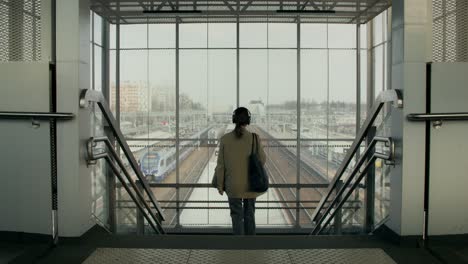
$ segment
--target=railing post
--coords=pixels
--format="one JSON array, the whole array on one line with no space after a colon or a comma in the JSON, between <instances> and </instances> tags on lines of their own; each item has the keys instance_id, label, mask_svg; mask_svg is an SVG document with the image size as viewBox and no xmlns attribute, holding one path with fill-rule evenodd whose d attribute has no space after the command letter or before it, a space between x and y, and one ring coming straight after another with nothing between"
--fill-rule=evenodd
<instances>
[{"instance_id":1,"label":"railing post","mask_svg":"<svg viewBox=\"0 0 468 264\"><path fill-rule=\"evenodd\" d=\"M142 213L141 213L138 209L136 213L137 229L137 234L139 235L143 235L145 232L144 217ZM144 194L143 192L143 188L139 180L136 181L136 186L138 187L138 191Z\"/></svg>"},{"instance_id":2,"label":"railing post","mask_svg":"<svg viewBox=\"0 0 468 264\"><path fill-rule=\"evenodd\" d=\"M364 199L365 205L364 231L366 233L371 233L374 227L374 219L375 211L374 207L375 203L375 163L370 165L368 172L366 176L365 185L365 195ZM371 141L372 141L376 134L376 128L377 127L373 126L369 129L366 140L366 145L369 145ZM371 153L375 153L375 146L371 151Z\"/></svg>"},{"instance_id":3,"label":"railing post","mask_svg":"<svg viewBox=\"0 0 468 264\"><path fill-rule=\"evenodd\" d=\"M342 233L342 208L338 208L334 209L337 210L335 215L334 218L334 231L337 235ZM344 181L340 180L337 183L336 193L337 192L342 188L343 184L343 182ZM337 197L337 206L341 201L341 196Z\"/></svg>"},{"instance_id":4,"label":"railing post","mask_svg":"<svg viewBox=\"0 0 468 264\"><path fill-rule=\"evenodd\" d=\"M112 233L116 233L117 229L116 212L116 180L113 171L106 165L107 188L108 208L108 222L109 228ZM110 142L115 146L115 139L113 134L109 126L104 125L104 131L105 135L109 138Z\"/></svg>"}]
</instances>

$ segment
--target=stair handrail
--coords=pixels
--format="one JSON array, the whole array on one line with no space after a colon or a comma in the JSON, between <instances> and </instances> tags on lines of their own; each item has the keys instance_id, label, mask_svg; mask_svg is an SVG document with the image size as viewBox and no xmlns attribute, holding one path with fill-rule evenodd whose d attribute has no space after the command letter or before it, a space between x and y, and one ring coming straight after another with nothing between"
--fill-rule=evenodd
<instances>
[{"instance_id":1,"label":"stair handrail","mask_svg":"<svg viewBox=\"0 0 468 264\"><path fill-rule=\"evenodd\" d=\"M376 99L370 112L358 133L356 138L347 153L344 159L336 173L326 193L322 198L319 204L314 212L312 216L312 222L317 223L320 213L324 206L326 202L337 187L338 184L360 146L378 115L385 104L392 103L395 108L403 108L403 97L401 91L397 89L392 90L387 90L380 93Z\"/></svg>"},{"instance_id":2,"label":"stair handrail","mask_svg":"<svg viewBox=\"0 0 468 264\"><path fill-rule=\"evenodd\" d=\"M380 137L376 136L371 141L354 167L349 176L340 187L334 198L327 206L324 213L320 217L311 233L312 234L319 234L328 224L335 215L338 210L343 206L353 191L358 187L360 182L377 158L388 161L393 161L395 156L394 149L394 141L388 137ZM385 153L377 152L374 150L377 143L384 143L389 150ZM366 162L363 169L361 171L361 166ZM333 208L335 209L330 215L330 212ZM354 177L359 173L357 179ZM334 192L337 190L331 190Z\"/></svg>"},{"instance_id":3,"label":"stair handrail","mask_svg":"<svg viewBox=\"0 0 468 264\"><path fill-rule=\"evenodd\" d=\"M157 233L164 234L165 232L163 227L161 223L161 219L154 214L145 212L145 208L149 212L153 211L150 206L146 201L143 194L140 191L136 184L132 179L131 176L108 137L99 137L95 138L93 137L88 140L87 145L87 152L88 162L95 161L101 159L105 159L112 170L134 202L136 203L137 207L153 229ZM94 149L99 142L103 142L106 146L107 152L103 152L95 153ZM135 193L134 194L120 173L119 168L123 173L128 182L129 182ZM152 219L154 223L151 221ZM115 162L117 165L116 167Z\"/></svg>"},{"instance_id":4,"label":"stair handrail","mask_svg":"<svg viewBox=\"0 0 468 264\"><path fill-rule=\"evenodd\" d=\"M161 208L150 187L146 179L140 169L136 160L131 151L129 146L120 129L112 113L106 100L101 92L87 89L82 89L80 96L79 104L81 108L86 108L92 103L97 104L101 111L111 130L114 135L116 140L128 161L131 167L138 179L142 184L143 189L146 193L151 203L162 221L166 220L165 219Z\"/></svg>"}]
</instances>

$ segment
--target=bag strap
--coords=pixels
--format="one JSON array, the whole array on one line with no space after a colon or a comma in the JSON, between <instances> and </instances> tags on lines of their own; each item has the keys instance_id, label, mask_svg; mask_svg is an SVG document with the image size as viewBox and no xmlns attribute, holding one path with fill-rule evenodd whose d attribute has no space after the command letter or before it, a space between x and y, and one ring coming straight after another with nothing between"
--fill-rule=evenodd
<instances>
[{"instance_id":1,"label":"bag strap","mask_svg":"<svg viewBox=\"0 0 468 264\"><path fill-rule=\"evenodd\" d=\"M256 133L252 133L252 147L251 154L253 153L254 145L254 141L256 146L255 150L256 148L256 152L258 155L258 140L257 135Z\"/></svg>"},{"instance_id":2,"label":"bag strap","mask_svg":"<svg viewBox=\"0 0 468 264\"><path fill-rule=\"evenodd\" d=\"M253 154L254 146L255 136L254 135L256 134L252 133L252 143L251 152L251 156Z\"/></svg>"}]
</instances>

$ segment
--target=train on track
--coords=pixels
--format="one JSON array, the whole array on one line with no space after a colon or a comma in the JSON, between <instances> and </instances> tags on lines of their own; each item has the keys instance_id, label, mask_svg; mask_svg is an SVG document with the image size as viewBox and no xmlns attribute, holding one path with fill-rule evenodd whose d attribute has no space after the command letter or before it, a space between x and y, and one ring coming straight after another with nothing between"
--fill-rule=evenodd
<instances>
[{"instance_id":1,"label":"train on track","mask_svg":"<svg viewBox=\"0 0 468 264\"><path fill-rule=\"evenodd\" d=\"M146 177L148 181L155 182L160 182L166 178L176 167L176 151L175 147L167 147L169 148L160 149L156 151L152 150L147 151L140 159L140 168L143 173ZM179 150L179 162L184 161L192 151L199 146L199 141L197 140L195 141L185 141L181 142Z\"/></svg>"}]
</instances>

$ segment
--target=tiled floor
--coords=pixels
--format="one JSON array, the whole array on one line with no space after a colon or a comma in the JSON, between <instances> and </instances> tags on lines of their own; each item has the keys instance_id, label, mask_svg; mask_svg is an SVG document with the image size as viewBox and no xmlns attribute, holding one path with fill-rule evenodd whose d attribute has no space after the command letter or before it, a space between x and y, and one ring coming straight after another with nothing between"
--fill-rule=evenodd
<instances>
[{"instance_id":1,"label":"tiled floor","mask_svg":"<svg viewBox=\"0 0 468 264\"><path fill-rule=\"evenodd\" d=\"M296 264L309 263L396 263L427 264L436 263L468 263L468 236L434 238L428 247L423 247L414 239L405 240L400 243L391 242L376 235L348 236L324 236L278 235L261 235L249 237L207 234L189 235L175 234L160 236L110 235L97 226L79 238L61 238L57 246L51 247L50 243L36 244L20 244L25 250L21 255L16 257L8 255L10 259L14 257L13 263L37 263L41 264L60 263L70 264L79 263L208 263L234 263L239 264L246 263L250 264L263 263L292 263ZM18 244L10 242L0 243L0 254L3 245L11 247ZM14 253L10 249L3 252Z\"/></svg>"},{"instance_id":2,"label":"tiled floor","mask_svg":"<svg viewBox=\"0 0 468 264\"><path fill-rule=\"evenodd\" d=\"M325 249L277 250L201 250L167 249L139 249L117 248L98 248L88 257L84 263L88 264L127 263L142 263L179 263L200 264L204 263L243 264L262 264L273 263L296 264L323 263L335 263L364 264L369 263L390 264L397 263L381 249L370 248L360 249Z\"/></svg>"}]
</instances>

